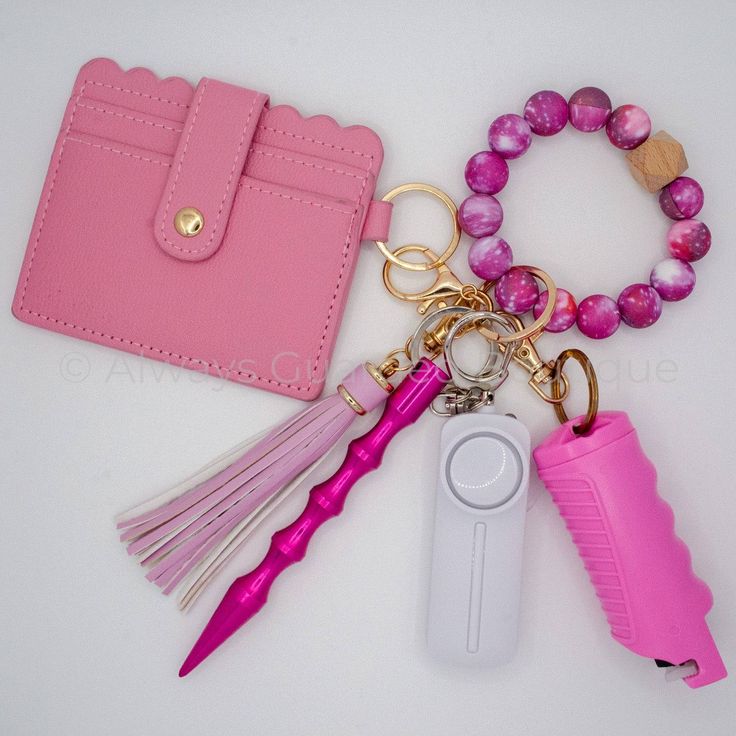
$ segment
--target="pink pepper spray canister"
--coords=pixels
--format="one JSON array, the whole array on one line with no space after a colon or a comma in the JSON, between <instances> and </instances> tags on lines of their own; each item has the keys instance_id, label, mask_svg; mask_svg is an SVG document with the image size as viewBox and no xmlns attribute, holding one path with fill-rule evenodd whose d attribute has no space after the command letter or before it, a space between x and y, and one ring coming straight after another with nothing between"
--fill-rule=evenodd
<instances>
[{"instance_id":1,"label":"pink pepper spray canister","mask_svg":"<svg viewBox=\"0 0 736 736\"><path fill-rule=\"evenodd\" d=\"M578 436L571 429L581 418L565 423L545 439L533 452L539 474L567 525L606 614L613 638L635 653L655 659L660 666L675 665L669 671L675 673L679 670L689 687L697 688L724 678L727 672L705 620L713 599L708 586L694 574L688 547L675 533L673 511L657 493L655 468L642 450L635 429L624 412L600 412L587 435Z\"/></svg>"}]
</instances>

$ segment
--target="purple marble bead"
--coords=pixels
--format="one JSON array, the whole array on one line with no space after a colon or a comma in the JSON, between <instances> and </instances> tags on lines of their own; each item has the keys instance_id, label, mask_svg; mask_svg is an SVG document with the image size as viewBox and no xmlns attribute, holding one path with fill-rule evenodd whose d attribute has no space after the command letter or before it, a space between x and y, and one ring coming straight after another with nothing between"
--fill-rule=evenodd
<instances>
[{"instance_id":1,"label":"purple marble bead","mask_svg":"<svg viewBox=\"0 0 736 736\"><path fill-rule=\"evenodd\" d=\"M606 295L596 294L587 297L579 303L577 313L577 324L580 331L585 335L593 339L601 339L611 336L618 329L621 319L619 311L615 301Z\"/></svg>"},{"instance_id":2,"label":"purple marble bead","mask_svg":"<svg viewBox=\"0 0 736 736\"><path fill-rule=\"evenodd\" d=\"M458 210L458 220L463 230L472 237L477 238L494 234L500 227L503 221L503 209L497 199L491 195L475 193L466 198L461 204Z\"/></svg>"},{"instance_id":3,"label":"purple marble bead","mask_svg":"<svg viewBox=\"0 0 736 736\"><path fill-rule=\"evenodd\" d=\"M495 194L503 189L508 180L509 172L508 165L502 157L493 151L482 151L473 155L468 161L465 168L465 178L469 188L478 193Z\"/></svg>"},{"instance_id":4,"label":"purple marble bead","mask_svg":"<svg viewBox=\"0 0 736 736\"><path fill-rule=\"evenodd\" d=\"M536 280L528 271L518 268L512 268L500 277L495 287L495 295L498 306L504 311L516 315L523 314L531 309L539 297L539 290Z\"/></svg>"},{"instance_id":5,"label":"purple marble bead","mask_svg":"<svg viewBox=\"0 0 736 736\"><path fill-rule=\"evenodd\" d=\"M490 148L505 159L516 159L525 153L531 144L531 128L528 122L520 116L515 114L506 114L497 118L491 123L488 133L488 140Z\"/></svg>"},{"instance_id":6,"label":"purple marble bead","mask_svg":"<svg viewBox=\"0 0 736 736\"><path fill-rule=\"evenodd\" d=\"M618 309L622 320L628 325L634 328L642 328L650 326L659 319L662 309L662 300L656 290L648 284L638 283L628 286L621 291L617 301Z\"/></svg>"},{"instance_id":7,"label":"purple marble bead","mask_svg":"<svg viewBox=\"0 0 736 736\"><path fill-rule=\"evenodd\" d=\"M688 262L675 258L668 258L658 263L653 269L650 275L650 283L664 301L678 301L684 299L693 291L696 281L696 276L693 268Z\"/></svg>"},{"instance_id":8,"label":"purple marble bead","mask_svg":"<svg viewBox=\"0 0 736 736\"><path fill-rule=\"evenodd\" d=\"M647 113L642 108L635 105L622 105L613 111L606 125L606 132L611 143L619 149L628 150L633 149L644 143L651 133L651 121Z\"/></svg>"},{"instance_id":9,"label":"purple marble bead","mask_svg":"<svg viewBox=\"0 0 736 736\"><path fill-rule=\"evenodd\" d=\"M578 130L585 132L593 132L605 127L611 113L612 107L610 98L603 90L593 87L585 87L578 90L570 97L568 105L570 123Z\"/></svg>"},{"instance_id":10,"label":"purple marble bead","mask_svg":"<svg viewBox=\"0 0 736 736\"><path fill-rule=\"evenodd\" d=\"M534 133L541 136L551 136L561 131L568 122L568 104L564 97L558 93L550 90L544 90L536 93L527 100L524 109L524 117Z\"/></svg>"},{"instance_id":11,"label":"purple marble bead","mask_svg":"<svg viewBox=\"0 0 736 736\"><path fill-rule=\"evenodd\" d=\"M475 275L484 280L497 280L511 268L513 261L513 253L507 242L498 236L487 236L476 240L471 246L468 252L468 264Z\"/></svg>"},{"instance_id":12,"label":"purple marble bead","mask_svg":"<svg viewBox=\"0 0 736 736\"><path fill-rule=\"evenodd\" d=\"M555 302L555 306L550 320L547 324L544 329L549 332L556 333L562 332L570 328L576 322L577 306L574 296L565 290L558 287ZM538 299L533 308L533 315L535 320L541 316L548 302L548 292L545 291L540 294Z\"/></svg>"},{"instance_id":13,"label":"purple marble bead","mask_svg":"<svg viewBox=\"0 0 736 736\"><path fill-rule=\"evenodd\" d=\"M683 176L678 178L662 189L659 198L659 203L662 210L671 219L680 220L694 217L702 208L704 200L704 193L698 182L691 178Z\"/></svg>"},{"instance_id":14,"label":"purple marble bead","mask_svg":"<svg viewBox=\"0 0 736 736\"><path fill-rule=\"evenodd\" d=\"M699 260L707 254L711 246L711 234L709 228L703 222L692 219L684 219L673 223L668 232L667 238L669 251L674 258L692 262Z\"/></svg>"}]
</instances>

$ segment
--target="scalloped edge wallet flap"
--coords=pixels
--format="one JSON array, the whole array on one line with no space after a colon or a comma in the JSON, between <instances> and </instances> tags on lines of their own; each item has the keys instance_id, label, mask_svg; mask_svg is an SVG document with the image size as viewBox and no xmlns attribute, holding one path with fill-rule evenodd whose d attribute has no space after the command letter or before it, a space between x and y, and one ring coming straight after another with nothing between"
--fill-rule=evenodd
<instances>
[{"instance_id":1,"label":"scalloped edge wallet flap","mask_svg":"<svg viewBox=\"0 0 736 736\"><path fill-rule=\"evenodd\" d=\"M312 400L321 392L362 238L385 239L391 208L372 200L383 154L378 136L365 126L341 127L327 115L304 119L292 106L269 107L267 95L204 77L195 89L182 78L159 79L146 69L123 70L109 59L94 59L81 68L63 119L38 207L12 307L17 319L51 330L291 396Z\"/></svg>"}]
</instances>

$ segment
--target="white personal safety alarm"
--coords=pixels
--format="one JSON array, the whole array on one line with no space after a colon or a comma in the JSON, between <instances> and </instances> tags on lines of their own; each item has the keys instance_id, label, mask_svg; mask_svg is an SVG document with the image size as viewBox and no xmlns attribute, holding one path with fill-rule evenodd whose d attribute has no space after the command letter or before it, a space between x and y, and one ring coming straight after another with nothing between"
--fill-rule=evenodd
<instances>
[{"instance_id":1,"label":"white personal safety alarm","mask_svg":"<svg viewBox=\"0 0 736 736\"><path fill-rule=\"evenodd\" d=\"M436 658L459 664L493 666L511 660L516 648L520 601L523 542L530 468L530 436L525 426L511 415L497 414L492 406L486 405L473 411L459 413L445 422L441 434L439 471L437 485L427 637L430 651Z\"/></svg>"}]
</instances>

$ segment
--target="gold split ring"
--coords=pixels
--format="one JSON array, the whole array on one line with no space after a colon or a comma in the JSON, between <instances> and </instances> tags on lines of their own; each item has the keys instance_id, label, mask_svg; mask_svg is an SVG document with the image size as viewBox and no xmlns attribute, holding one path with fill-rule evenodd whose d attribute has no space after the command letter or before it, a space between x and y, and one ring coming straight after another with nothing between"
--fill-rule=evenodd
<instances>
[{"instance_id":1,"label":"gold split ring","mask_svg":"<svg viewBox=\"0 0 736 736\"><path fill-rule=\"evenodd\" d=\"M446 262L454 253L460 241L461 231L457 216L457 207L451 198L441 190L431 185L422 183L407 183L396 187L383 196L382 201L390 202L399 195L408 192L417 191L427 193L436 197L444 203L451 215L453 230L453 234L449 244L442 254L432 261L425 263L420 263L404 260L389 249L386 241L373 241L387 260L403 269L411 271L429 271L437 268ZM408 249L404 246L404 252Z\"/></svg>"},{"instance_id":2,"label":"gold split ring","mask_svg":"<svg viewBox=\"0 0 736 736\"><path fill-rule=\"evenodd\" d=\"M564 365L568 359L572 358L578 362L583 370L588 384L588 408L583 422L572 427L573 432L578 435L586 434L590 429L597 415L599 400L599 389L596 375L591 362L587 355L580 350L572 348L562 351L555 362L555 369L552 379L551 392L555 402L553 406L558 419L562 425L569 420L561 400L562 392L561 385Z\"/></svg>"}]
</instances>

